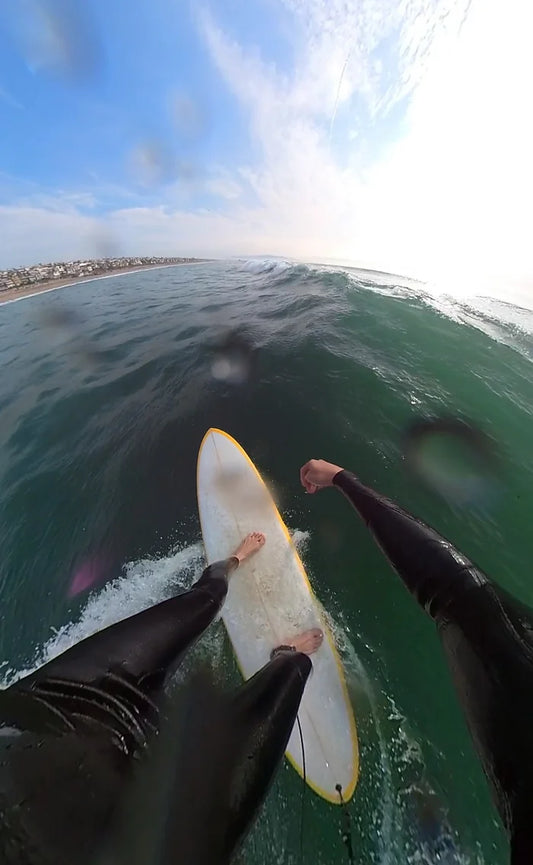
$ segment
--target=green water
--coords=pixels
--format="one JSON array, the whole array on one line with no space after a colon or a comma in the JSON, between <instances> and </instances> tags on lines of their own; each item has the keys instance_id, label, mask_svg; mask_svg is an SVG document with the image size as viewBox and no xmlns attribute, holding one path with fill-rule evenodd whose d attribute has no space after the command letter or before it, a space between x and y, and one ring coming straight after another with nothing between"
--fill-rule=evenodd
<instances>
[{"instance_id":1,"label":"green water","mask_svg":"<svg viewBox=\"0 0 533 865\"><path fill-rule=\"evenodd\" d=\"M275 487L282 512L296 536L313 584L330 615L343 656L359 729L362 775L350 807L358 862L423 862L409 800L413 786L422 784L438 794L461 854L457 861L493 865L506 861L505 841L457 705L435 631L396 578L345 500L334 490L306 497L297 480L300 465L311 457L322 457L356 471L363 479L432 524L518 597L533 605L533 587L530 576L533 400L530 323L506 307L470 308L450 300L434 305L417 286L405 290L384 276L262 262L234 262L152 271L97 281L3 306L0 310L0 346L3 374L0 386L0 495L2 643L5 682L97 629L187 587L203 567L195 488L195 455L206 428L216 425L235 435ZM405 432L414 420L437 415L456 415L478 425L497 445L501 460L487 499L456 506L408 472L402 453ZM285 764L243 856L250 863L299 862L302 783ZM303 856L315 863L345 862L337 811L307 791L304 800ZM232 685L239 679L220 625L215 625L197 651ZM241 375L220 380L213 375L213 359L237 340ZM76 578L89 573L91 587L79 592Z\"/></svg>"}]
</instances>

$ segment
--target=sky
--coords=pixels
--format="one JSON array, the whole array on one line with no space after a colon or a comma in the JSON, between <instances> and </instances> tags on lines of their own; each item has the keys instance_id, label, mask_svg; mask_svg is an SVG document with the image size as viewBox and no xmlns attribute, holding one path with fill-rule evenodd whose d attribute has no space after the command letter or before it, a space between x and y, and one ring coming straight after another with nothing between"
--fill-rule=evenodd
<instances>
[{"instance_id":1,"label":"sky","mask_svg":"<svg viewBox=\"0 0 533 865\"><path fill-rule=\"evenodd\" d=\"M350 0L84 0L4 0L0 39L0 267L102 255L284 256L312 261L345 262L472 289L528 301L533 297L532 213L533 191L533 116L531 109L533 3L526 0Z\"/></svg>"}]
</instances>

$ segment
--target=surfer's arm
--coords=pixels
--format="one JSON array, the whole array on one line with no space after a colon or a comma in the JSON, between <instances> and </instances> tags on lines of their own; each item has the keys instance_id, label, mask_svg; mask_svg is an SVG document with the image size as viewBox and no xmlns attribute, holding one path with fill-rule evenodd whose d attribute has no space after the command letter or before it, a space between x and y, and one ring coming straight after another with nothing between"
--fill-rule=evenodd
<instances>
[{"instance_id":1,"label":"surfer's arm","mask_svg":"<svg viewBox=\"0 0 533 865\"><path fill-rule=\"evenodd\" d=\"M343 492L371 531L376 541L410 592L434 619L447 618L458 596L471 589L485 585L489 582L486 576L449 542L433 529L414 517L390 500L361 483L356 476L345 470L339 470L331 482Z\"/></svg>"},{"instance_id":2,"label":"surfer's arm","mask_svg":"<svg viewBox=\"0 0 533 865\"><path fill-rule=\"evenodd\" d=\"M438 533L362 483L347 471L341 470L332 478L332 484L340 488L364 520L387 557L408 588L437 622L454 683L477 751L492 789L494 800L511 840L511 865L524 865L533 861L533 833L531 829L531 806L533 787L527 768L531 763L533 752L530 728L531 702L529 696L533 679L533 616L531 610L494 583Z\"/></svg>"},{"instance_id":3,"label":"surfer's arm","mask_svg":"<svg viewBox=\"0 0 533 865\"><path fill-rule=\"evenodd\" d=\"M487 621L489 629L510 623L533 644L533 617L531 611L493 582L464 555L436 531L363 483L352 473L323 460L311 460L302 467L300 475L303 486L310 494L331 485L340 488L371 531L376 541L406 586L420 604L439 624L453 623L459 626L473 645L480 638L480 619Z\"/></svg>"},{"instance_id":4,"label":"surfer's arm","mask_svg":"<svg viewBox=\"0 0 533 865\"><path fill-rule=\"evenodd\" d=\"M531 764L533 749L529 723L531 683L533 679L533 612L495 584L449 542L434 530L364 484L350 472L321 460L312 460L301 469L302 484L310 494L330 485L338 487L350 501L409 590L436 621L458 695L477 751L492 789L494 800L511 840L511 865L524 865L533 861L533 836L530 817L533 786L527 768Z\"/></svg>"},{"instance_id":5,"label":"surfer's arm","mask_svg":"<svg viewBox=\"0 0 533 865\"><path fill-rule=\"evenodd\" d=\"M312 494L325 487L336 486L343 492L369 528L378 544L408 589L432 617L441 623L456 617L456 610L461 608L464 595L472 589L492 585L486 576L448 541L431 528L402 509L395 503L366 486L353 474L334 464L321 460L311 460L301 468L300 477L302 484L308 493Z\"/></svg>"}]
</instances>

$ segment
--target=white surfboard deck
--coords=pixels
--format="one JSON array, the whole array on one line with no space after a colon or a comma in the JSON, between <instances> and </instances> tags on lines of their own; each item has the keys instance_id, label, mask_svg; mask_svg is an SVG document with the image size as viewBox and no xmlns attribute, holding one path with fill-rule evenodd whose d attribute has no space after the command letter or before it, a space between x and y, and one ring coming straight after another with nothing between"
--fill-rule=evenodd
<instances>
[{"instance_id":1,"label":"white surfboard deck","mask_svg":"<svg viewBox=\"0 0 533 865\"><path fill-rule=\"evenodd\" d=\"M263 548L231 575L228 594L222 610L222 617L243 676L248 679L267 663L272 649L311 627L320 627L325 633L323 644L312 657L313 671L306 685L299 712L304 743L306 779L310 787L329 802L341 804L335 785L341 784L344 802L352 796L357 782L359 763L355 720L348 696L341 662L319 603L313 593L301 561L286 527L258 471L243 449L231 436L217 429L210 429L205 435L199 451L197 471L197 494L205 550L210 563L230 556L247 533L255 530L265 532L266 542ZM295 723L286 751L287 757L303 777L302 751L298 727Z\"/></svg>"}]
</instances>

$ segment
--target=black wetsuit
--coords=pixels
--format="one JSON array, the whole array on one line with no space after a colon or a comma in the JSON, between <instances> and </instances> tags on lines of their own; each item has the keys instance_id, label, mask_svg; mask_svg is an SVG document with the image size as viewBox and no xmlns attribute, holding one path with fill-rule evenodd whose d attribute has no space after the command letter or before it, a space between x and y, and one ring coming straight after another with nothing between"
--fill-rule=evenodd
<instances>
[{"instance_id":1,"label":"black wetsuit","mask_svg":"<svg viewBox=\"0 0 533 865\"><path fill-rule=\"evenodd\" d=\"M234 558L210 565L192 589L122 621L86 639L0 694L0 813L0 865L75 865L125 861L119 852L111 855L116 812L126 793L135 761L147 751L164 715L164 685L187 651L215 618L227 594L227 576L237 562ZM205 725L206 749L220 732L220 724L226 724L226 735L207 769L221 774L223 763L229 763L224 789L211 804L208 798L217 785L204 783L196 797L203 797L192 814L199 814L203 825L185 827L182 839L157 842L157 863L188 865L228 862L251 825L287 746L311 664L309 656L283 648L229 699L223 717L197 718L197 725ZM215 808L220 831L218 837L208 822ZM208 839L188 837L196 832L213 833Z\"/></svg>"},{"instance_id":2,"label":"black wetsuit","mask_svg":"<svg viewBox=\"0 0 533 865\"><path fill-rule=\"evenodd\" d=\"M0 747L0 862L21 865L65 865L100 862L95 853L107 840L136 755L142 753L159 723L164 681L218 612L227 592L228 561L210 566L192 590L117 624L85 640L0 695L0 720L20 731ZM493 789L497 806L510 837L513 865L533 864L533 833L529 824L533 795L533 739L529 709L533 700L533 628L531 611L504 593L439 534L363 484L344 470L334 480L360 514L407 587L436 622L476 748ZM218 849L207 843L209 865L228 862L252 822L284 751L312 663L306 655L282 652L239 690L232 702L232 723L237 733L230 746L219 758L230 767L229 787L215 803L223 830ZM183 826L180 844L168 844L157 862L187 865L200 861L196 852L185 855ZM200 783L195 788L202 809L210 789ZM186 839L192 839L199 826L191 826ZM209 717L204 723L209 737ZM146 857L141 865L153 865ZM192 765L199 758L191 753ZM104 865L117 860L107 857Z\"/></svg>"},{"instance_id":3,"label":"black wetsuit","mask_svg":"<svg viewBox=\"0 0 533 865\"><path fill-rule=\"evenodd\" d=\"M409 590L436 623L474 744L492 789L495 802L511 842L511 860L514 865L533 865L533 611L508 595L438 533L362 483L351 473L342 471L334 477L334 485L341 489L363 519L386 556Z\"/></svg>"}]
</instances>

